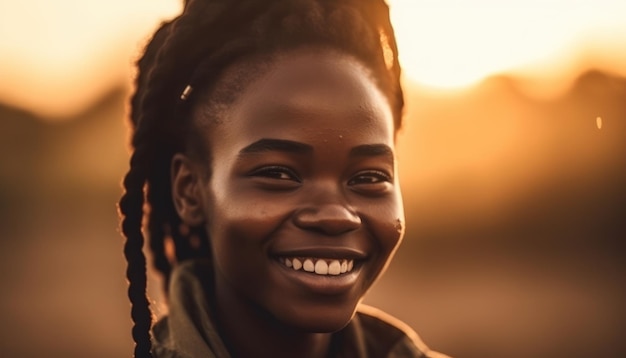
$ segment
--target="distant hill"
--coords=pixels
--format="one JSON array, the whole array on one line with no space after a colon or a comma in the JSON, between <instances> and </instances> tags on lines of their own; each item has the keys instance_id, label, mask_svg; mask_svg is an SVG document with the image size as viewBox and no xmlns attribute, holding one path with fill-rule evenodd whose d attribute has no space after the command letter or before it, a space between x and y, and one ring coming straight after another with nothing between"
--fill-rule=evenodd
<instances>
[{"instance_id":1,"label":"distant hill","mask_svg":"<svg viewBox=\"0 0 626 358\"><path fill-rule=\"evenodd\" d=\"M542 101L527 96L518 87L515 78L500 76L489 78L472 90L447 94L429 92L416 86L409 86L407 93L410 106L405 132L401 138L401 164L409 217L409 235L444 242L471 241L473 246L483 240L491 241L536 244L533 240L576 241L580 245L595 245L611 251L612 245L626 237L626 137L626 79L593 70L581 74L570 90L561 97ZM602 129L596 126L596 117L602 117Z\"/></svg>"}]
</instances>

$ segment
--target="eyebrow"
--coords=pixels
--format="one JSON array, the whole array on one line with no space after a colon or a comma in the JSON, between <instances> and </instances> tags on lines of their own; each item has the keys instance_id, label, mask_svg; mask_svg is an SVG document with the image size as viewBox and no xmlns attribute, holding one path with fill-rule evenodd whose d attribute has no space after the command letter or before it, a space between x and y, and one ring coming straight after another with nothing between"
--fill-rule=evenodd
<instances>
[{"instance_id":1,"label":"eyebrow","mask_svg":"<svg viewBox=\"0 0 626 358\"><path fill-rule=\"evenodd\" d=\"M269 139L265 138L257 141L247 146L240 150L239 155L242 155L256 153L271 151L277 151L295 153L305 153L313 151L312 146L298 142L288 140L278 139Z\"/></svg>"},{"instance_id":2,"label":"eyebrow","mask_svg":"<svg viewBox=\"0 0 626 358\"><path fill-rule=\"evenodd\" d=\"M394 155L392 149L388 146L384 144L366 144L364 145L360 145L351 149L350 154L352 156L367 156L365 157L383 156L388 157L393 162Z\"/></svg>"}]
</instances>

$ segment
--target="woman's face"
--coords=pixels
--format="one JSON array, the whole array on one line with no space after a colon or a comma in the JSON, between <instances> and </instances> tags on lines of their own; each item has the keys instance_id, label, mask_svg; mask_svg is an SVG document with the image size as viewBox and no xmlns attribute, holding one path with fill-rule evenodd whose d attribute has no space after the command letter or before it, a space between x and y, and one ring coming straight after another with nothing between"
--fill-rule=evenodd
<instances>
[{"instance_id":1,"label":"woman's face","mask_svg":"<svg viewBox=\"0 0 626 358\"><path fill-rule=\"evenodd\" d=\"M308 331L329 332L340 329L349 322L358 303L386 266L402 238L404 217L395 159L393 118L389 104L364 67L350 56L324 50L301 49L276 56L264 70L245 86L231 105L221 113L218 121L200 127L212 160L199 164L211 166L210 173L200 185L203 214L212 247L217 297L226 297L261 310L288 326ZM194 118L198 123L207 122L201 106Z\"/></svg>"}]
</instances>

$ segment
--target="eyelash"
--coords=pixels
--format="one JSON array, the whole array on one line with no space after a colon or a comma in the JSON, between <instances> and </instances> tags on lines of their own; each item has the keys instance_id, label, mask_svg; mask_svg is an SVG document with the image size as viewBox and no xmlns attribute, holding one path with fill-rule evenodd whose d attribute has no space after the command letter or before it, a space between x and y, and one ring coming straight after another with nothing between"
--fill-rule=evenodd
<instances>
[{"instance_id":1,"label":"eyelash","mask_svg":"<svg viewBox=\"0 0 626 358\"><path fill-rule=\"evenodd\" d=\"M292 180L297 182L301 182L301 180L297 174L291 169L287 167L281 166L267 166L254 170L249 176L256 176L269 178L279 180ZM286 174L290 177L284 178L279 177L283 174Z\"/></svg>"},{"instance_id":2,"label":"eyelash","mask_svg":"<svg viewBox=\"0 0 626 358\"><path fill-rule=\"evenodd\" d=\"M368 171L360 172L348 181L348 185L357 185L361 184L370 185L378 184L386 182L391 182L392 180L391 176L383 171L375 170L370 170ZM360 178L362 179L365 178L374 178L376 181L358 182L356 181Z\"/></svg>"},{"instance_id":3,"label":"eyelash","mask_svg":"<svg viewBox=\"0 0 626 358\"><path fill-rule=\"evenodd\" d=\"M250 177L260 177L277 180L286 181L293 181L301 184L302 180L295 171L287 167L275 165L273 166L267 166L259 168L250 173ZM359 185L374 185L392 182L392 176L383 171L377 170L366 170L358 173L349 180L347 184L350 186ZM288 177L281 177L285 175Z\"/></svg>"}]
</instances>

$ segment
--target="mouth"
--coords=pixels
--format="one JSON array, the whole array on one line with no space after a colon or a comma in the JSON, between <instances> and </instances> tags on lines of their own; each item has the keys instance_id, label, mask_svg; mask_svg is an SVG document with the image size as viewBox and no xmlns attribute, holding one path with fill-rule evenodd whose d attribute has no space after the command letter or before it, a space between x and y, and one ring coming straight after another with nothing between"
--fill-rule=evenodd
<instances>
[{"instance_id":1,"label":"mouth","mask_svg":"<svg viewBox=\"0 0 626 358\"><path fill-rule=\"evenodd\" d=\"M270 255L280 275L300 290L323 296L342 296L348 294L355 294L368 280L368 269L371 258L365 245L357 243L352 245L303 245L293 246L289 245L275 246Z\"/></svg>"},{"instance_id":2,"label":"mouth","mask_svg":"<svg viewBox=\"0 0 626 358\"><path fill-rule=\"evenodd\" d=\"M295 271L302 271L321 276L337 276L351 272L354 268L354 259L337 259L308 257L278 257L278 261L286 267Z\"/></svg>"},{"instance_id":3,"label":"mouth","mask_svg":"<svg viewBox=\"0 0 626 358\"><path fill-rule=\"evenodd\" d=\"M334 295L343 295L353 291L362 285L358 283L365 278L363 269L366 264L367 260L363 258L350 257L349 254L340 256L336 253L333 255L314 254L294 253L289 255L274 256L274 261L281 272L288 281L309 292L325 296Z\"/></svg>"}]
</instances>

